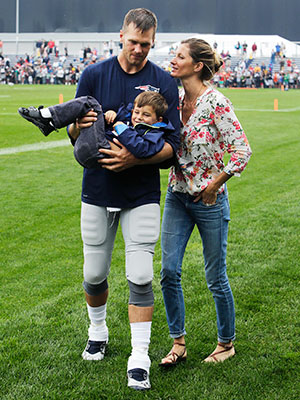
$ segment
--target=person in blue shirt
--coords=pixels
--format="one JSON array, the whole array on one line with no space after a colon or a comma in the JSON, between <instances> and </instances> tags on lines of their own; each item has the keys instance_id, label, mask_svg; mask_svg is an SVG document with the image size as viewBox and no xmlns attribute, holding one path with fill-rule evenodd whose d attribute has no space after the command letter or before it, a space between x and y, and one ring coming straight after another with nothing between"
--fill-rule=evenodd
<instances>
[{"instance_id":1,"label":"person in blue shirt","mask_svg":"<svg viewBox=\"0 0 300 400\"><path fill-rule=\"evenodd\" d=\"M168 103L167 117L174 127L174 131L167 135L162 150L150 158L136 158L116 138L112 140L120 149L101 149L100 152L111 157L98 160L103 168L85 168L83 172L82 192L81 229L84 252L84 287L90 324L88 332L88 342L82 356L86 360L103 360L108 340L108 328L106 322L106 307L108 296L108 277L110 269L119 267L111 262L116 233L120 221L125 245L126 273L129 289L129 298L128 313L130 325L132 350L127 364L128 386L136 390L150 389L149 371L151 363L148 353L151 331L151 324L154 306L154 298L152 289L154 248L159 237L160 227L160 182L159 167L168 167L173 163L172 158L180 143L179 133L180 129L178 91L176 82L169 74L146 58L154 43L157 20L152 12L144 8L132 9L126 14L120 34L122 49L119 55L89 66L83 71L77 88L76 97L85 96L93 96L101 105L104 113L109 110L118 110L121 105L132 103L137 95L144 91L155 91L160 93ZM68 127L68 133L74 142L84 133L84 129L97 121L97 113L91 111ZM119 212L108 212L107 207L121 208Z\"/></svg>"},{"instance_id":2,"label":"person in blue shirt","mask_svg":"<svg viewBox=\"0 0 300 400\"><path fill-rule=\"evenodd\" d=\"M116 113L114 110L109 110L103 115L101 106L96 99L90 96L83 96L64 103L44 108L41 105L38 109L32 106L28 108L21 107L18 111L21 116L38 127L45 136L58 129L65 127L77 119L85 115L89 110L93 110L97 112L97 120L92 126L85 128L85 133L79 137L77 141L73 143L75 145L74 152L75 157L79 164L87 168L102 168L98 161L106 155L99 153L99 148L107 148L120 149L117 145L113 143L113 139L117 136L119 142L127 148L135 157L140 158L150 157L162 150L165 142L163 136L175 131L172 125L167 119L162 119L168 108L168 104L164 98L160 93L152 91L147 91L139 94L134 100L134 104L130 103L126 108L123 104Z\"/></svg>"}]
</instances>

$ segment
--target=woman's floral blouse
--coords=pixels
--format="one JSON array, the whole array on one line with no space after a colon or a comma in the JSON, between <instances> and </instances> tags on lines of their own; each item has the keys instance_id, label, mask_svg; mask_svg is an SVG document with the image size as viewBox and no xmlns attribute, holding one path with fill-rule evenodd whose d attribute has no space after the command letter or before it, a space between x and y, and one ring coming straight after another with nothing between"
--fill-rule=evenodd
<instances>
[{"instance_id":1,"label":"woman's floral blouse","mask_svg":"<svg viewBox=\"0 0 300 400\"><path fill-rule=\"evenodd\" d=\"M246 166L252 153L244 132L233 110L231 102L218 91L210 87L197 99L195 108L186 125L181 127L181 144L176 154L178 162L177 166L171 168L169 179L169 184L173 191L183 192L187 192L192 195L198 194L208 186L211 181L223 171L230 175L233 174L239 176ZM226 151L230 154L230 158L226 166L224 165L223 158ZM183 89L180 93L180 102L181 106L184 96ZM222 186L218 192L225 190Z\"/></svg>"}]
</instances>

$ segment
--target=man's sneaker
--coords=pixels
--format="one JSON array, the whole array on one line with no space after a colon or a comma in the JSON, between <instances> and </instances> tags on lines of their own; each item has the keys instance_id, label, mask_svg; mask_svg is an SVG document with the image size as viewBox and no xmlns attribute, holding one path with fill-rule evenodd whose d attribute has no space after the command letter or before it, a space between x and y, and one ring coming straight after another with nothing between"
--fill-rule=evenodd
<instances>
[{"instance_id":1,"label":"man's sneaker","mask_svg":"<svg viewBox=\"0 0 300 400\"><path fill-rule=\"evenodd\" d=\"M52 118L43 118L39 110L43 108L41 105L38 109L32 106L28 107L30 108L26 108L22 107L18 109L19 114L24 118L29 121L36 125L45 136L48 136L52 131L57 130L54 126L53 123Z\"/></svg>"},{"instance_id":2,"label":"man's sneaker","mask_svg":"<svg viewBox=\"0 0 300 400\"><path fill-rule=\"evenodd\" d=\"M88 340L88 342L85 349L82 354L82 356L84 360L102 360L104 357L107 346L107 342L105 341L96 341Z\"/></svg>"},{"instance_id":3,"label":"man's sneaker","mask_svg":"<svg viewBox=\"0 0 300 400\"><path fill-rule=\"evenodd\" d=\"M151 388L149 377L149 375L146 370L140 368L136 368L128 371L128 387L129 387L135 390L147 390Z\"/></svg>"}]
</instances>

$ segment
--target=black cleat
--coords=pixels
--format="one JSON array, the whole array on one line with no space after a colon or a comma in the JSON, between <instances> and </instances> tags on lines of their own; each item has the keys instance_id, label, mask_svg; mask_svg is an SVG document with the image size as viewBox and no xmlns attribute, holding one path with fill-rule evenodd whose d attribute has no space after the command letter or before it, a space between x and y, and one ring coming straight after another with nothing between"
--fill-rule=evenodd
<instances>
[{"instance_id":1,"label":"black cleat","mask_svg":"<svg viewBox=\"0 0 300 400\"><path fill-rule=\"evenodd\" d=\"M149 375L146 370L139 368L134 368L136 369L132 369L127 372L128 380L128 387L129 387L135 390L147 390L151 388L149 377Z\"/></svg>"},{"instance_id":2,"label":"black cleat","mask_svg":"<svg viewBox=\"0 0 300 400\"><path fill-rule=\"evenodd\" d=\"M31 106L27 108L22 107L18 109L19 114L25 119L31 122L38 127L43 134L44 136L48 136L52 131L57 130L54 126L53 123L52 118L43 118L39 110L43 108L41 105L38 109L32 106Z\"/></svg>"},{"instance_id":3,"label":"black cleat","mask_svg":"<svg viewBox=\"0 0 300 400\"><path fill-rule=\"evenodd\" d=\"M96 361L101 360L104 358L106 349L107 349L107 342L105 341L96 341L88 340L88 342L85 349L82 354L82 358L85 360L94 360Z\"/></svg>"}]
</instances>

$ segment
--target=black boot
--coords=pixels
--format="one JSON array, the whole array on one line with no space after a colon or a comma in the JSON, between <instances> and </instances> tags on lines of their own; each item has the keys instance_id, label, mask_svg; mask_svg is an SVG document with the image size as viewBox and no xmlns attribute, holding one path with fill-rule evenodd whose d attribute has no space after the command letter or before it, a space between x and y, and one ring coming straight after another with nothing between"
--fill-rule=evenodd
<instances>
[{"instance_id":1,"label":"black boot","mask_svg":"<svg viewBox=\"0 0 300 400\"><path fill-rule=\"evenodd\" d=\"M39 105L38 109L32 106L28 107L30 108L24 108L22 107L18 109L19 114L25 119L31 122L39 128L42 133L46 136L48 136L52 131L57 130L54 125L53 122L52 118L44 118L41 114L40 110L44 107Z\"/></svg>"}]
</instances>

